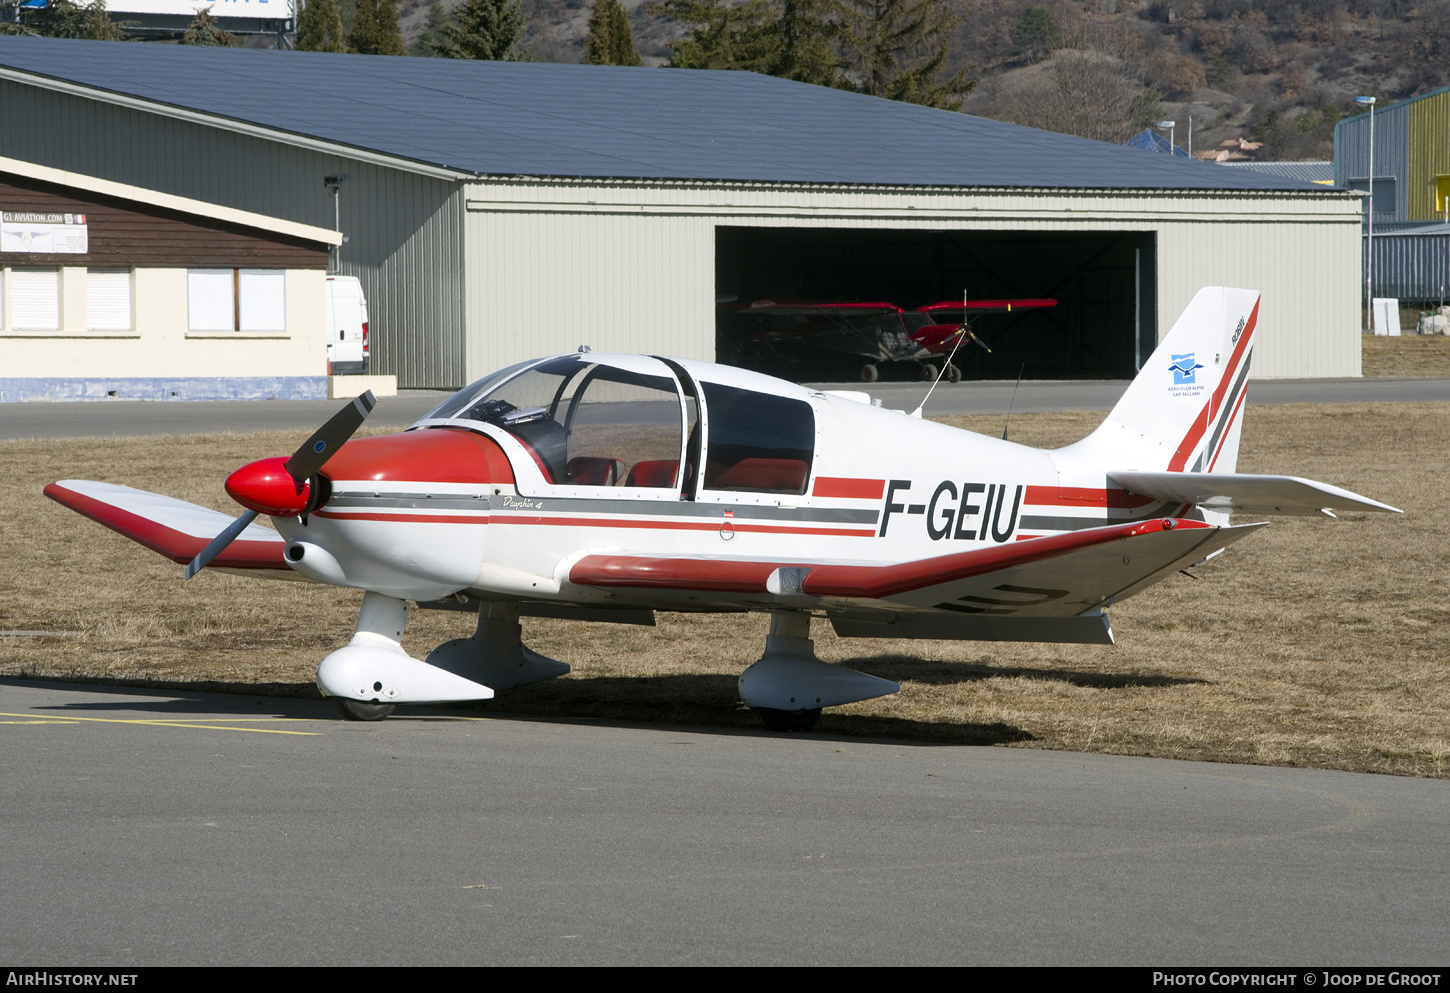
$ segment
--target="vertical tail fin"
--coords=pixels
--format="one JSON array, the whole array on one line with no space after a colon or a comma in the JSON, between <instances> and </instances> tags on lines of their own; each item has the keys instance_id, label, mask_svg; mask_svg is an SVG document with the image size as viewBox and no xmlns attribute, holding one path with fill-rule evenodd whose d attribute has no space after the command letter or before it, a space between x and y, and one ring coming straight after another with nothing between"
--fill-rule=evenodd
<instances>
[{"instance_id":1,"label":"vertical tail fin","mask_svg":"<svg viewBox=\"0 0 1450 993\"><path fill-rule=\"evenodd\" d=\"M1060 453L1065 456L1090 458L1096 464L1143 471L1234 472L1236 465L1248 371L1258 315L1259 295L1257 291L1206 286L1197 293L1103 423L1093 434Z\"/></svg>"}]
</instances>

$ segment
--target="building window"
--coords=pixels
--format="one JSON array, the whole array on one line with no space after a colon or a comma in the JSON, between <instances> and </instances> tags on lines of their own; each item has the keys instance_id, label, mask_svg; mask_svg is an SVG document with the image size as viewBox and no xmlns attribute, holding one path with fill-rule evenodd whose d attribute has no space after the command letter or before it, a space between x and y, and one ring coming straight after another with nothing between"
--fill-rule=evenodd
<instances>
[{"instance_id":1,"label":"building window","mask_svg":"<svg viewBox=\"0 0 1450 993\"><path fill-rule=\"evenodd\" d=\"M188 327L190 331L233 331L236 326L234 287L234 270L212 270L194 269L188 271Z\"/></svg>"},{"instance_id":2,"label":"building window","mask_svg":"<svg viewBox=\"0 0 1450 993\"><path fill-rule=\"evenodd\" d=\"M246 332L282 332L286 330L285 307L285 272L281 270L223 269L190 269L188 273L188 327L191 332L241 331Z\"/></svg>"},{"instance_id":3,"label":"building window","mask_svg":"<svg viewBox=\"0 0 1450 993\"><path fill-rule=\"evenodd\" d=\"M239 330L251 332L280 332L286 330L285 311L285 273L280 270L244 270L239 270Z\"/></svg>"},{"instance_id":4,"label":"building window","mask_svg":"<svg viewBox=\"0 0 1450 993\"><path fill-rule=\"evenodd\" d=\"M132 329L131 275L130 270L88 269L87 274L87 329L93 331L128 331Z\"/></svg>"},{"instance_id":5,"label":"building window","mask_svg":"<svg viewBox=\"0 0 1450 993\"><path fill-rule=\"evenodd\" d=\"M60 327L60 274L57 268L15 268L10 273L11 309L11 328L20 331L58 331Z\"/></svg>"}]
</instances>

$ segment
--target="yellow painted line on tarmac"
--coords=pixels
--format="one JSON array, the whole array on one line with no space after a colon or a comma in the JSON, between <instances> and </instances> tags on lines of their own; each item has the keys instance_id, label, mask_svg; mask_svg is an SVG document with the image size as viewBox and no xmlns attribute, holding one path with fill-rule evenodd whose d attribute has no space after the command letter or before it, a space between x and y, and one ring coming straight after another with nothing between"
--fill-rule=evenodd
<instances>
[{"instance_id":1,"label":"yellow painted line on tarmac","mask_svg":"<svg viewBox=\"0 0 1450 993\"><path fill-rule=\"evenodd\" d=\"M0 721L0 724L82 723L87 722L188 728L311 736L319 736L321 732L308 732L263 728L225 726L221 724L205 724L182 720L128 719L109 719L55 715L39 719L33 714L0 713L0 717L27 718L20 721ZM288 718L254 718L222 718L221 721L250 722L274 720L280 721L293 720Z\"/></svg>"}]
</instances>

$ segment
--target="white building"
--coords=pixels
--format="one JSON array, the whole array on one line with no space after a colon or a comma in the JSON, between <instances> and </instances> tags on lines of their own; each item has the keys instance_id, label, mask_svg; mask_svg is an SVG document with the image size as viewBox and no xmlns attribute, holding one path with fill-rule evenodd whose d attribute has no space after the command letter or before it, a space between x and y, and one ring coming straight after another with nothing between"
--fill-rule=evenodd
<instances>
[{"instance_id":1,"label":"white building","mask_svg":"<svg viewBox=\"0 0 1450 993\"><path fill-rule=\"evenodd\" d=\"M327 396L327 362L324 326L326 265L329 248L342 239L333 231L10 159L0 160L0 401L74 399L189 399L310 398Z\"/></svg>"}]
</instances>

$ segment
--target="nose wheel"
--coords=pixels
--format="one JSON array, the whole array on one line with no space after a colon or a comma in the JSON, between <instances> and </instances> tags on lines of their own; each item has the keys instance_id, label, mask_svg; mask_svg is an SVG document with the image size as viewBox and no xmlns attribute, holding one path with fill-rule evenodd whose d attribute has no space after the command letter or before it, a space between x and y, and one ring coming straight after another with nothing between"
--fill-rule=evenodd
<instances>
[{"instance_id":1,"label":"nose wheel","mask_svg":"<svg viewBox=\"0 0 1450 993\"><path fill-rule=\"evenodd\" d=\"M817 724L822 712L822 708L792 711L769 708L754 708L754 712L761 718L763 724L767 730L781 732L794 732L810 730Z\"/></svg>"},{"instance_id":2,"label":"nose wheel","mask_svg":"<svg viewBox=\"0 0 1450 993\"><path fill-rule=\"evenodd\" d=\"M329 697L332 704L342 718L351 721L381 721L390 715L394 709L394 704L369 703L340 697Z\"/></svg>"}]
</instances>

